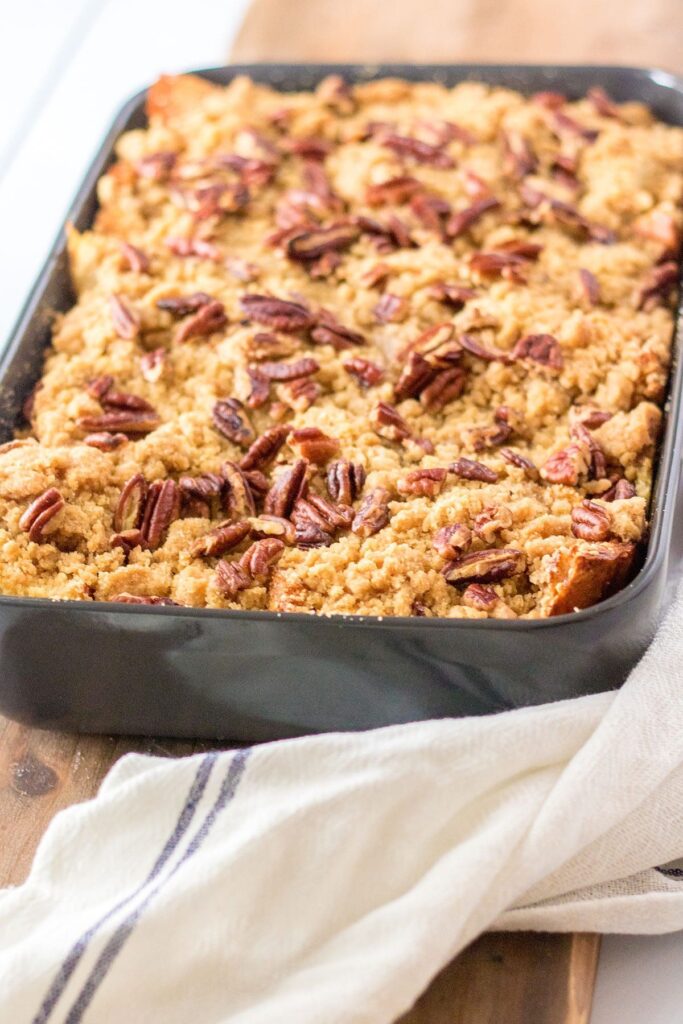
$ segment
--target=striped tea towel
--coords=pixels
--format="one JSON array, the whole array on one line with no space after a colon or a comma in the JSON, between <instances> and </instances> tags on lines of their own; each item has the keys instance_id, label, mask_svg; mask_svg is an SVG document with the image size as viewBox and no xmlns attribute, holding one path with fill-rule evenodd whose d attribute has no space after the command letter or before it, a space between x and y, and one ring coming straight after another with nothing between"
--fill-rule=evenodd
<instances>
[{"instance_id":1,"label":"striped tea towel","mask_svg":"<svg viewBox=\"0 0 683 1024\"><path fill-rule=\"evenodd\" d=\"M656 932L683 928L683 870L658 867L683 854L683 599L680 595L653 645L621 691L483 718L415 723L369 733L320 736L177 760L128 756L116 765L94 800L59 813L44 836L27 883L0 894L0 1018L12 1024L158 1024L389 1023L409 1007L439 969L487 927Z\"/></svg>"}]
</instances>

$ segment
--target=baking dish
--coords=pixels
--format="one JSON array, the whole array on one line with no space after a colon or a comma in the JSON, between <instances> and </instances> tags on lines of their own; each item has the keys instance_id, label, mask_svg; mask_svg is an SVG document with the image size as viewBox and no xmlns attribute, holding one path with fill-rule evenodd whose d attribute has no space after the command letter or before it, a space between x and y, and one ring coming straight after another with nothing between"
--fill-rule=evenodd
<instances>
[{"instance_id":1,"label":"baking dish","mask_svg":"<svg viewBox=\"0 0 683 1024\"><path fill-rule=\"evenodd\" d=\"M654 482L649 546L641 570L629 586L605 602L584 611L539 621L453 620L423 618L317 617L306 614L208 610L0 597L0 711L32 725L92 732L130 733L256 741L325 730L360 729L425 718L485 713L608 689L618 685L652 638L664 589L681 452L681 323L676 332L665 429ZM388 76L453 83L471 78L528 92L558 89L575 98L597 83L617 100L640 99L665 121L683 125L683 81L663 72L624 68L468 65L446 66L249 65L197 72L221 84L242 73L284 90L307 89L332 71L354 80ZM0 442L10 438L23 400L38 377L52 310L66 310L72 301L63 233L49 255L0 364ZM112 158L113 143L124 130L145 125L143 93L124 106L102 145L67 217L81 230L90 225L96 208L95 185Z\"/></svg>"}]
</instances>

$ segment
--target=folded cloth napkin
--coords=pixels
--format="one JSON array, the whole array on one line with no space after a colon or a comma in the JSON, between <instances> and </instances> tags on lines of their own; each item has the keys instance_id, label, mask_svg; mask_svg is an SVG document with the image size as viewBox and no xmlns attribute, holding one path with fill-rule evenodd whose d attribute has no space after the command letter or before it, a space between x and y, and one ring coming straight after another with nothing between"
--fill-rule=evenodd
<instances>
[{"instance_id":1,"label":"folded cloth napkin","mask_svg":"<svg viewBox=\"0 0 683 1024\"><path fill-rule=\"evenodd\" d=\"M653 645L620 691L483 718L424 722L366 733L325 735L178 760L129 756L117 763L94 800L60 813L47 830L26 884L0 894L0 986L3 1021L21 1022L173 1024L308 1022L388 1024L408 1008L433 977L459 950L487 928L661 932L683 928L683 870L656 867L683 855L683 593L673 605Z\"/></svg>"}]
</instances>

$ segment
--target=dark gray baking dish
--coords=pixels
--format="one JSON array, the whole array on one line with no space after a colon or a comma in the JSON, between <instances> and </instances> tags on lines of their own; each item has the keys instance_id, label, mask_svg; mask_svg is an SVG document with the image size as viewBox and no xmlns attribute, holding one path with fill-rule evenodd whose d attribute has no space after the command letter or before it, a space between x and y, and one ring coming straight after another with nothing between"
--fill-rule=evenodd
<instances>
[{"instance_id":1,"label":"dark gray baking dish","mask_svg":"<svg viewBox=\"0 0 683 1024\"><path fill-rule=\"evenodd\" d=\"M255 612L185 609L0 597L0 711L33 725L74 730L259 741L315 731L361 729L427 718L486 713L609 689L620 684L653 635L664 590L681 453L681 331L679 323L669 389L667 421L655 479L648 550L641 571L623 591L591 609L547 620L529 621L346 618ZM665 121L683 125L683 80L662 72L626 68L474 65L442 66L253 65L214 69L199 73L221 84L241 73L285 90L309 88L330 71L358 80L391 75L453 84L468 78L526 91L558 90L576 98L597 83L617 100L642 99ZM39 375L43 350L48 343L50 311L67 309L73 300L66 261L64 235L60 234L31 294L0 365L0 442L10 438L24 399ZM111 160L114 141L124 130L145 125L143 93L125 105L103 143L67 216L80 230L90 225L96 208L95 182Z\"/></svg>"}]
</instances>

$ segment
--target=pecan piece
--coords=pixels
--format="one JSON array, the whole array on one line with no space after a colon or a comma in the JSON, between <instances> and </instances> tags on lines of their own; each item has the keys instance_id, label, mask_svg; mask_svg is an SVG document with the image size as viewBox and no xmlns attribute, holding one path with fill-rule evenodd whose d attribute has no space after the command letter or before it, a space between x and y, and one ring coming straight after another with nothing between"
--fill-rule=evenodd
<instances>
[{"instance_id":1,"label":"pecan piece","mask_svg":"<svg viewBox=\"0 0 683 1024\"><path fill-rule=\"evenodd\" d=\"M599 282L593 273L585 268L580 268L578 272L579 278L579 286L581 295L589 305L594 306L599 304L601 299Z\"/></svg>"},{"instance_id":2,"label":"pecan piece","mask_svg":"<svg viewBox=\"0 0 683 1024\"><path fill-rule=\"evenodd\" d=\"M377 321L383 323L395 322L403 319L407 311L408 306L407 302L404 298L385 292L381 297L373 309L373 313Z\"/></svg>"},{"instance_id":3,"label":"pecan piece","mask_svg":"<svg viewBox=\"0 0 683 1024\"><path fill-rule=\"evenodd\" d=\"M624 478L620 478L606 491L599 496L602 502L611 502L617 500L628 500L636 495L636 490L633 484Z\"/></svg>"},{"instance_id":4,"label":"pecan piece","mask_svg":"<svg viewBox=\"0 0 683 1024\"><path fill-rule=\"evenodd\" d=\"M242 474L246 481L255 499L260 499L264 497L268 491L270 485L268 479L263 472L257 469L251 470L242 470Z\"/></svg>"},{"instance_id":5,"label":"pecan piece","mask_svg":"<svg viewBox=\"0 0 683 1024\"><path fill-rule=\"evenodd\" d=\"M133 340L139 335L141 323L139 315L122 295L112 294L109 299L111 319L115 331L118 336L127 340Z\"/></svg>"},{"instance_id":6,"label":"pecan piece","mask_svg":"<svg viewBox=\"0 0 683 1024\"><path fill-rule=\"evenodd\" d=\"M139 396L124 392L115 392L109 389L100 399L102 406L106 409L121 410L151 414L156 416L156 412L153 406L145 399Z\"/></svg>"},{"instance_id":7,"label":"pecan piece","mask_svg":"<svg viewBox=\"0 0 683 1024\"><path fill-rule=\"evenodd\" d=\"M496 582L524 572L526 566L526 559L523 552L513 548L495 548L480 551L460 556L447 564L442 571L445 578L449 583L471 582L488 583Z\"/></svg>"},{"instance_id":8,"label":"pecan piece","mask_svg":"<svg viewBox=\"0 0 683 1024\"><path fill-rule=\"evenodd\" d=\"M512 526L513 520L512 514L506 506L488 506L473 519L473 532L486 543L491 543L499 532L504 529L508 529Z\"/></svg>"},{"instance_id":9,"label":"pecan piece","mask_svg":"<svg viewBox=\"0 0 683 1024\"><path fill-rule=\"evenodd\" d=\"M289 428L282 426L276 426L266 430L261 436L252 443L240 462L240 469L244 471L263 468L272 462L284 444L289 433Z\"/></svg>"},{"instance_id":10,"label":"pecan piece","mask_svg":"<svg viewBox=\"0 0 683 1024\"><path fill-rule=\"evenodd\" d=\"M316 344L329 344L336 350L341 350L353 345L365 345L365 337L360 333L352 330L336 322L333 317L328 315L311 331L311 340Z\"/></svg>"},{"instance_id":11,"label":"pecan piece","mask_svg":"<svg viewBox=\"0 0 683 1024\"><path fill-rule=\"evenodd\" d=\"M239 301L241 307L248 319L286 333L295 332L313 327L315 322L314 318L308 309L300 303L282 300L271 296L250 293L242 296Z\"/></svg>"},{"instance_id":12,"label":"pecan piece","mask_svg":"<svg viewBox=\"0 0 683 1024\"><path fill-rule=\"evenodd\" d=\"M507 463L523 470L524 474L531 480L538 480L539 476L538 469L532 460L519 452L509 448L500 448L500 454Z\"/></svg>"},{"instance_id":13,"label":"pecan piece","mask_svg":"<svg viewBox=\"0 0 683 1024\"><path fill-rule=\"evenodd\" d=\"M173 296L160 299L156 301L157 308L170 313L177 317L184 316L194 313L215 301L211 296L201 291L185 295Z\"/></svg>"},{"instance_id":14,"label":"pecan piece","mask_svg":"<svg viewBox=\"0 0 683 1024\"><path fill-rule=\"evenodd\" d=\"M503 166L507 175L520 179L534 172L538 165L538 160L531 144L521 133L511 130L501 131L501 136L503 147Z\"/></svg>"},{"instance_id":15,"label":"pecan piece","mask_svg":"<svg viewBox=\"0 0 683 1024\"><path fill-rule=\"evenodd\" d=\"M424 190L424 184L413 177L408 175L402 175L387 180L381 183L369 185L366 190L366 201L370 206L393 205L402 205Z\"/></svg>"},{"instance_id":16,"label":"pecan piece","mask_svg":"<svg viewBox=\"0 0 683 1024\"><path fill-rule=\"evenodd\" d=\"M173 340L177 343L183 343L193 337L208 336L222 329L228 322L223 304L218 301L213 301L201 307L194 315L188 318L177 330Z\"/></svg>"},{"instance_id":17,"label":"pecan piece","mask_svg":"<svg viewBox=\"0 0 683 1024\"><path fill-rule=\"evenodd\" d=\"M397 490L402 494L433 497L437 496L442 490L448 471L444 468L425 468L411 471L397 481Z\"/></svg>"},{"instance_id":18,"label":"pecan piece","mask_svg":"<svg viewBox=\"0 0 683 1024\"><path fill-rule=\"evenodd\" d=\"M600 134L598 130L585 127L573 118L561 111L557 110L552 112L550 120L551 129L560 137L563 135L569 135L576 136L590 143L595 142Z\"/></svg>"},{"instance_id":19,"label":"pecan piece","mask_svg":"<svg viewBox=\"0 0 683 1024\"><path fill-rule=\"evenodd\" d=\"M339 503L335 504L332 503L322 496L310 492L307 499L308 504L322 517L332 531L349 527L353 521L355 513L351 506Z\"/></svg>"},{"instance_id":20,"label":"pecan piece","mask_svg":"<svg viewBox=\"0 0 683 1024\"><path fill-rule=\"evenodd\" d=\"M381 134L378 140L383 146L390 149L400 157L410 157L419 163L425 163L443 169L449 169L455 167L455 162L449 154L445 152L441 146L436 146L411 137L393 133Z\"/></svg>"},{"instance_id":21,"label":"pecan piece","mask_svg":"<svg viewBox=\"0 0 683 1024\"><path fill-rule=\"evenodd\" d=\"M597 502L586 499L580 505L573 508L571 515L571 530L573 535L578 538L589 541L603 541L609 538L611 530L611 519L609 513Z\"/></svg>"},{"instance_id":22,"label":"pecan piece","mask_svg":"<svg viewBox=\"0 0 683 1024\"><path fill-rule=\"evenodd\" d=\"M141 531L136 528L112 534L109 541L111 548L120 547L127 557L134 548L143 546L144 540Z\"/></svg>"},{"instance_id":23,"label":"pecan piece","mask_svg":"<svg viewBox=\"0 0 683 1024\"><path fill-rule=\"evenodd\" d=\"M467 586L462 596L463 604L478 610L489 612L495 608L499 601L498 594L490 587L480 584L473 583Z\"/></svg>"},{"instance_id":24,"label":"pecan piece","mask_svg":"<svg viewBox=\"0 0 683 1024\"><path fill-rule=\"evenodd\" d=\"M289 517L295 502L305 491L307 484L307 476L308 462L304 459L300 459L283 470L272 485L265 497L264 508L264 513L285 518Z\"/></svg>"},{"instance_id":25,"label":"pecan piece","mask_svg":"<svg viewBox=\"0 0 683 1024\"><path fill-rule=\"evenodd\" d=\"M449 465L449 471L453 473L460 478L479 481L487 483L495 483L498 479L498 473L480 462L462 457Z\"/></svg>"},{"instance_id":26,"label":"pecan piece","mask_svg":"<svg viewBox=\"0 0 683 1024\"><path fill-rule=\"evenodd\" d=\"M491 347L487 347L469 334L465 333L458 337L457 342L460 347L477 358L487 361L497 361L505 363L509 363L511 359L510 354L499 349Z\"/></svg>"},{"instance_id":27,"label":"pecan piece","mask_svg":"<svg viewBox=\"0 0 683 1024\"><path fill-rule=\"evenodd\" d=\"M296 542L296 531L293 523L288 519L279 516L263 514L250 520L251 536L257 539L263 539L273 537L281 540L286 544L290 546Z\"/></svg>"},{"instance_id":28,"label":"pecan piece","mask_svg":"<svg viewBox=\"0 0 683 1024\"><path fill-rule=\"evenodd\" d=\"M426 386L432 382L438 372L430 362L419 352L411 352L407 363L394 387L394 397L398 401L411 397L417 397L423 391Z\"/></svg>"},{"instance_id":29,"label":"pecan piece","mask_svg":"<svg viewBox=\"0 0 683 1024\"><path fill-rule=\"evenodd\" d=\"M550 334L532 334L523 337L517 341L512 351L512 359L528 359L547 367L552 370L559 371L563 368L564 363L561 349L558 341Z\"/></svg>"},{"instance_id":30,"label":"pecan piece","mask_svg":"<svg viewBox=\"0 0 683 1024\"><path fill-rule=\"evenodd\" d=\"M178 153L171 151L161 151L151 154L149 154L137 160L134 166L136 171L139 176L153 181L161 181L166 179L172 171L177 161Z\"/></svg>"},{"instance_id":31,"label":"pecan piece","mask_svg":"<svg viewBox=\"0 0 683 1024\"><path fill-rule=\"evenodd\" d=\"M166 362L166 351L162 348L157 348L142 355L140 359L140 368L143 379L150 383L155 383L159 381L164 373Z\"/></svg>"},{"instance_id":32,"label":"pecan piece","mask_svg":"<svg viewBox=\"0 0 683 1024\"><path fill-rule=\"evenodd\" d=\"M554 559L550 580L555 593L548 611L548 616L555 616L588 607L604 599L619 590L627 581L636 555L636 545L632 543L603 542L599 546L572 551L561 550Z\"/></svg>"},{"instance_id":33,"label":"pecan piece","mask_svg":"<svg viewBox=\"0 0 683 1024\"><path fill-rule=\"evenodd\" d=\"M462 309L468 301L477 296L477 291L469 286L462 284L448 284L445 282L439 281L430 287L430 296L436 300L450 306L456 310Z\"/></svg>"},{"instance_id":34,"label":"pecan piece","mask_svg":"<svg viewBox=\"0 0 683 1024\"><path fill-rule=\"evenodd\" d=\"M251 525L245 521L233 523L229 522L223 522L193 543L190 553L192 557L218 557L239 545L251 533Z\"/></svg>"},{"instance_id":35,"label":"pecan piece","mask_svg":"<svg viewBox=\"0 0 683 1024\"><path fill-rule=\"evenodd\" d=\"M305 262L315 260L327 253L344 251L352 245L358 239L360 232L359 228L352 224L340 224L298 233L287 242L286 248L287 256L292 260Z\"/></svg>"},{"instance_id":36,"label":"pecan piece","mask_svg":"<svg viewBox=\"0 0 683 1024\"><path fill-rule=\"evenodd\" d=\"M258 365L258 371L261 375L269 380L282 381L291 381L296 379L310 376L318 372L320 368L319 363L311 357L304 357L292 363L263 362Z\"/></svg>"},{"instance_id":37,"label":"pecan piece","mask_svg":"<svg viewBox=\"0 0 683 1024\"><path fill-rule=\"evenodd\" d=\"M110 375L102 375L90 380L87 386L87 391L90 396L101 402L102 399L106 394L114 385L114 378Z\"/></svg>"},{"instance_id":38,"label":"pecan piece","mask_svg":"<svg viewBox=\"0 0 683 1024\"><path fill-rule=\"evenodd\" d=\"M453 239L458 238L478 222L485 213L501 206L500 202L495 196L488 196L477 201L462 210L454 212L446 224L446 234Z\"/></svg>"},{"instance_id":39,"label":"pecan piece","mask_svg":"<svg viewBox=\"0 0 683 1024\"><path fill-rule=\"evenodd\" d=\"M128 441L128 437L122 433L111 433L103 431L96 433L88 434L84 439L84 443L101 451L106 452L113 451Z\"/></svg>"},{"instance_id":40,"label":"pecan piece","mask_svg":"<svg viewBox=\"0 0 683 1024\"><path fill-rule=\"evenodd\" d=\"M278 394L285 405L297 412L304 412L311 407L322 393L322 389L318 383L308 378L300 378L293 381L279 385ZM273 406L271 406L271 417L277 418Z\"/></svg>"},{"instance_id":41,"label":"pecan piece","mask_svg":"<svg viewBox=\"0 0 683 1024\"><path fill-rule=\"evenodd\" d=\"M119 244L121 255L131 271L138 273L148 273L150 269L150 261L146 253L137 247L122 240Z\"/></svg>"},{"instance_id":42,"label":"pecan piece","mask_svg":"<svg viewBox=\"0 0 683 1024\"><path fill-rule=\"evenodd\" d=\"M405 420L394 407L382 401L375 406L370 415L370 420L379 435L389 440L399 442L412 436L410 428Z\"/></svg>"},{"instance_id":43,"label":"pecan piece","mask_svg":"<svg viewBox=\"0 0 683 1024\"><path fill-rule=\"evenodd\" d=\"M209 518L217 512L225 481L222 476L212 473L208 473L193 477L184 476L179 479L178 484L182 502L183 512L186 516Z\"/></svg>"},{"instance_id":44,"label":"pecan piece","mask_svg":"<svg viewBox=\"0 0 683 1024\"><path fill-rule=\"evenodd\" d=\"M248 480L243 471L237 464L231 461L225 461L221 467L221 474L226 482L226 488L225 499L226 509L233 518L242 518L254 515L255 511L255 505L254 496Z\"/></svg>"},{"instance_id":45,"label":"pecan piece","mask_svg":"<svg viewBox=\"0 0 683 1024\"><path fill-rule=\"evenodd\" d=\"M113 518L113 526L116 533L122 533L137 529L141 524L145 509L148 490L147 482L141 473L137 473L126 481L122 489Z\"/></svg>"},{"instance_id":46,"label":"pecan piece","mask_svg":"<svg viewBox=\"0 0 683 1024\"><path fill-rule=\"evenodd\" d=\"M357 380L361 387L366 388L377 385L382 381L384 373L383 369L378 364L366 359L355 357L345 361L342 365L345 370Z\"/></svg>"},{"instance_id":47,"label":"pecan piece","mask_svg":"<svg viewBox=\"0 0 683 1024\"><path fill-rule=\"evenodd\" d=\"M606 474L606 457L600 445L593 437L584 423L575 416L570 418L570 436L588 451L590 460L589 466L590 476L596 479L603 479Z\"/></svg>"},{"instance_id":48,"label":"pecan piece","mask_svg":"<svg viewBox=\"0 0 683 1024\"><path fill-rule=\"evenodd\" d=\"M259 363L265 360L283 359L293 355L298 346L298 340L288 336L281 337L269 332L258 332L249 340L248 351L249 357Z\"/></svg>"},{"instance_id":49,"label":"pecan piece","mask_svg":"<svg viewBox=\"0 0 683 1024\"><path fill-rule=\"evenodd\" d=\"M159 547L167 530L173 521L178 518L180 507L180 494L176 483L171 478L164 481L156 481L150 485L148 490L142 522L140 528L145 545L153 550Z\"/></svg>"},{"instance_id":50,"label":"pecan piece","mask_svg":"<svg viewBox=\"0 0 683 1024\"><path fill-rule=\"evenodd\" d=\"M498 251L482 251L473 253L469 261L471 269L481 277L494 277L501 276L515 283L525 283L526 279L523 269L527 261L524 257L512 252Z\"/></svg>"},{"instance_id":51,"label":"pecan piece","mask_svg":"<svg viewBox=\"0 0 683 1024\"><path fill-rule=\"evenodd\" d=\"M358 498L365 482L365 468L359 463L352 463L344 458L329 464L326 481L328 492L333 500L345 505L349 505Z\"/></svg>"},{"instance_id":52,"label":"pecan piece","mask_svg":"<svg viewBox=\"0 0 683 1024\"><path fill-rule=\"evenodd\" d=\"M266 538L253 543L242 556L240 560L240 565L249 575L253 582L265 583L275 564L284 553L285 545L282 541L276 538Z\"/></svg>"},{"instance_id":53,"label":"pecan piece","mask_svg":"<svg viewBox=\"0 0 683 1024\"><path fill-rule=\"evenodd\" d=\"M79 418L77 422L80 428L89 433L93 432L97 433L102 432L116 433L120 432L126 435L145 434L155 430L161 423L160 417L154 412L136 411L137 410L108 412L98 416L86 416Z\"/></svg>"},{"instance_id":54,"label":"pecan piece","mask_svg":"<svg viewBox=\"0 0 683 1024\"><path fill-rule=\"evenodd\" d=\"M22 531L27 532L30 541L38 543L43 540L43 530L47 525L65 506L65 502L60 492L56 488L50 487L30 504L23 513L19 520L19 526Z\"/></svg>"},{"instance_id":55,"label":"pecan piece","mask_svg":"<svg viewBox=\"0 0 683 1024\"><path fill-rule=\"evenodd\" d=\"M445 200L437 196L420 193L413 196L410 202L410 209L412 213L424 228L435 231L445 243L448 239L447 223L452 211L452 206Z\"/></svg>"},{"instance_id":56,"label":"pecan piece","mask_svg":"<svg viewBox=\"0 0 683 1024\"><path fill-rule=\"evenodd\" d=\"M307 460L317 465L323 465L339 454L340 445L338 439L331 437L318 428L314 427L308 427L293 430L289 438L290 447L298 450L301 459Z\"/></svg>"},{"instance_id":57,"label":"pecan piece","mask_svg":"<svg viewBox=\"0 0 683 1024\"><path fill-rule=\"evenodd\" d=\"M651 268L644 276L635 296L635 305L638 310L650 310L661 302L665 302L673 292L677 289L679 281L679 271L678 264L674 261L668 261Z\"/></svg>"},{"instance_id":58,"label":"pecan piece","mask_svg":"<svg viewBox=\"0 0 683 1024\"><path fill-rule=\"evenodd\" d=\"M351 528L353 533L364 538L374 535L386 526L389 521L388 503L390 499L390 492L381 486L370 490L361 503L352 522Z\"/></svg>"},{"instance_id":59,"label":"pecan piece","mask_svg":"<svg viewBox=\"0 0 683 1024\"><path fill-rule=\"evenodd\" d=\"M247 416L242 403L237 398L229 398L215 402L212 412L213 423L218 432L231 441L241 447L247 447L255 440L255 432Z\"/></svg>"},{"instance_id":60,"label":"pecan piece","mask_svg":"<svg viewBox=\"0 0 683 1024\"><path fill-rule=\"evenodd\" d=\"M590 447L582 441L576 441L569 444L564 448L551 455L542 468L541 475L547 480L553 483L559 483L576 486L581 478L587 476L591 466L591 454Z\"/></svg>"},{"instance_id":61,"label":"pecan piece","mask_svg":"<svg viewBox=\"0 0 683 1024\"><path fill-rule=\"evenodd\" d=\"M458 523L440 528L432 538L432 545L439 555L450 560L457 558L470 546L472 539L472 532L465 524Z\"/></svg>"},{"instance_id":62,"label":"pecan piece","mask_svg":"<svg viewBox=\"0 0 683 1024\"><path fill-rule=\"evenodd\" d=\"M246 401L249 408L258 408L267 403L270 397L270 381L260 370L257 366L248 366L247 373L251 385L251 389Z\"/></svg>"}]
</instances>

